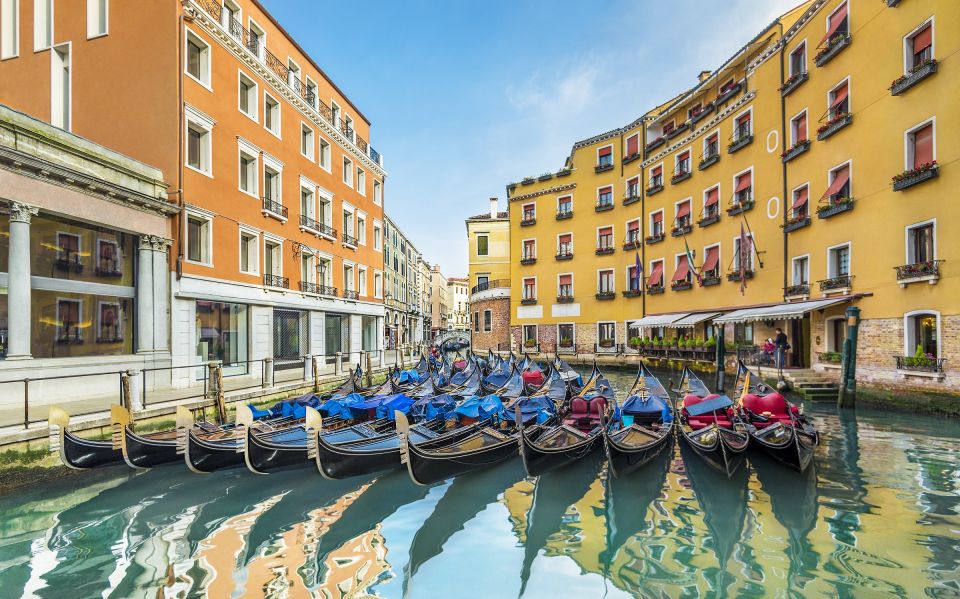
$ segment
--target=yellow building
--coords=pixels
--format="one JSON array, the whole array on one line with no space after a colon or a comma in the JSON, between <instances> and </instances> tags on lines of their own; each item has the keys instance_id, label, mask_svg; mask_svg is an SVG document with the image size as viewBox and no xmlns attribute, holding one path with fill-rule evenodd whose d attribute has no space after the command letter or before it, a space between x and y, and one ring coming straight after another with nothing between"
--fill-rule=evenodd
<instances>
[{"instance_id":1,"label":"yellow building","mask_svg":"<svg viewBox=\"0 0 960 599\"><path fill-rule=\"evenodd\" d=\"M781 326L789 338L788 366L832 370L845 333L843 312L851 303L862 310L858 375L861 380L929 390L960 390L960 377L954 365L960 357L960 305L949 265L960 255L948 191L960 188L953 166L960 144L937 131L958 131L959 78L950 59L960 46L960 4L949 1L810 0L776 20L714 71L700 73L695 85L625 126L575 143L561 170L508 185L512 263L511 327L518 338L535 340L544 352L637 353L636 339L711 336L715 325L727 325L726 337L746 346L760 345ZM928 358L912 360L918 345Z\"/></svg>"},{"instance_id":2,"label":"yellow building","mask_svg":"<svg viewBox=\"0 0 960 599\"><path fill-rule=\"evenodd\" d=\"M475 351L496 350L506 350L510 348L510 295L511 259L509 211L498 211L498 198L491 198L489 212L466 218L469 264L469 305L472 346Z\"/></svg>"}]
</instances>

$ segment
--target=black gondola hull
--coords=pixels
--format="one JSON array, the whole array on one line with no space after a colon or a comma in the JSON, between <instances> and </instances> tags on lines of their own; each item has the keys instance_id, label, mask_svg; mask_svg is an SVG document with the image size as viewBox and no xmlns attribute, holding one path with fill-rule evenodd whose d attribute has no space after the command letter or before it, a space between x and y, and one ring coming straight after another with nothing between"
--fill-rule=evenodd
<instances>
[{"instance_id":1,"label":"black gondola hull","mask_svg":"<svg viewBox=\"0 0 960 599\"><path fill-rule=\"evenodd\" d=\"M683 432L683 438L691 448L713 468L730 477L742 466L746 455L746 450L749 444L749 438L747 434L717 427L716 430L717 434L708 442L701 441L696 434L701 431L690 434Z\"/></svg>"},{"instance_id":2,"label":"black gondola hull","mask_svg":"<svg viewBox=\"0 0 960 599\"><path fill-rule=\"evenodd\" d=\"M245 427L246 443L244 454L244 459L248 468L254 473L263 474L275 471L302 466L309 464L308 454L306 442L302 443L281 444L273 442L259 434L255 427Z\"/></svg>"},{"instance_id":3,"label":"black gondola hull","mask_svg":"<svg viewBox=\"0 0 960 599\"><path fill-rule=\"evenodd\" d=\"M424 450L413 444L405 444L406 462L411 479L416 483L422 485L429 485L476 470L498 464L517 455L518 451L518 441L515 435L495 445L491 445L478 450L453 453L437 453Z\"/></svg>"},{"instance_id":4,"label":"black gondola hull","mask_svg":"<svg viewBox=\"0 0 960 599\"><path fill-rule=\"evenodd\" d=\"M641 468L653 460L668 448L672 448L674 444L674 434L672 426L662 437L648 444L640 446L630 446L619 443L608 435L604 435L605 448L611 472L615 476L622 476Z\"/></svg>"},{"instance_id":5,"label":"black gondola hull","mask_svg":"<svg viewBox=\"0 0 960 599\"><path fill-rule=\"evenodd\" d=\"M549 471L565 466L589 455L601 446L603 439L602 434L598 431L591 436L576 444L562 448L549 448L538 445L533 435L522 433L519 446L525 469L529 476L538 476Z\"/></svg>"},{"instance_id":6,"label":"black gondola hull","mask_svg":"<svg viewBox=\"0 0 960 599\"><path fill-rule=\"evenodd\" d=\"M123 456L128 465L135 468L150 468L164 464L178 461L180 457L177 452L177 447L175 439L167 440L155 440L137 434L127 427L123 436L124 448Z\"/></svg>"},{"instance_id":7,"label":"black gondola hull","mask_svg":"<svg viewBox=\"0 0 960 599\"><path fill-rule=\"evenodd\" d=\"M226 468L244 466L244 458L243 453L238 451L239 447L237 440L221 441L207 441L197 436L191 429L187 432L186 445L183 457L187 466L191 471L199 473L207 473Z\"/></svg>"},{"instance_id":8,"label":"black gondola hull","mask_svg":"<svg viewBox=\"0 0 960 599\"><path fill-rule=\"evenodd\" d=\"M789 437L782 442L772 442L764 435L762 430L751 431L751 445L756 451L761 451L780 463L800 472L805 471L812 463L814 451L818 443L817 436L791 427Z\"/></svg>"},{"instance_id":9,"label":"black gondola hull","mask_svg":"<svg viewBox=\"0 0 960 599\"><path fill-rule=\"evenodd\" d=\"M96 441L80 438L67 431L60 431L60 455L64 464L73 469L86 469L122 463L123 459L122 452L118 449L114 449L112 441Z\"/></svg>"}]
</instances>

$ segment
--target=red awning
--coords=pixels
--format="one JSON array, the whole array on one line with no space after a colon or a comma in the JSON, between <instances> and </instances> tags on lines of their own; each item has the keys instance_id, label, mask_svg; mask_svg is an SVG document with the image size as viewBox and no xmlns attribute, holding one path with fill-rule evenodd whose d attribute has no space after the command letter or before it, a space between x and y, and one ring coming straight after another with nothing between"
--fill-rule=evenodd
<instances>
[{"instance_id":1,"label":"red awning","mask_svg":"<svg viewBox=\"0 0 960 599\"><path fill-rule=\"evenodd\" d=\"M834 99L830 106L831 109L834 109L840 105L843 101L847 99L848 95L848 85L846 82L834 91Z\"/></svg>"},{"instance_id":2,"label":"red awning","mask_svg":"<svg viewBox=\"0 0 960 599\"><path fill-rule=\"evenodd\" d=\"M708 207L718 203L719 199L719 187L715 187L707 191L707 196L705 204Z\"/></svg>"},{"instance_id":3,"label":"red awning","mask_svg":"<svg viewBox=\"0 0 960 599\"><path fill-rule=\"evenodd\" d=\"M678 162L682 162L690 158L690 152L689 150L682 153L678 156Z\"/></svg>"},{"instance_id":4,"label":"red awning","mask_svg":"<svg viewBox=\"0 0 960 599\"><path fill-rule=\"evenodd\" d=\"M612 148L610 147L604 147L606 148L602 148L598 151L600 156L604 156L612 154Z\"/></svg>"},{"instance_id":5,"label":"red awning","mask_svg":"<svg viewBox=\"0 0 960 599\"><path fill-rule=\"evenodd\" d=\"M823 196L823 198L831 197L838 193L849 180L849 167L843 167L837 171L831 184L828 188Z\"/></svg>"},{"instance_id":6,"label":"red awning","mask_svg":"<svg viewBox=\"0 0 960 599\"><path fill-rule=\"evenodd\" d=\"M716 268L719 261L719 247L710 247L707 251L703 267L703 271L710 271Z\"/></svg>"},{"instance_id":7,"label":"red awning","mask_svg":"<svg viewBox=\"0 0 960 599\"><path fill-rule=\"evenodd\" d=\"M662 280L663 268L663 261L655 263L654 265L649 278L649 285L656 285L660 284Z\"/></svg>"},{"instance_id":8,"label":"red awning","mask_svg":"<svg viewBox=\"0 0 960 599\"><path fill-rule=\"evenodd\" d=\"M737 177L737 185L735 189L735 194L746 190L751 187L752 179L752 173L747 172Z\"/></svg>"},{"instance_id":9,"label":"red awning","mask_svg":"<svg viewBox=\"0 0 960 599\"><path fill-rule=\"evenodd\" d=\"M626 151L627 155L633 155L639 153L639 135L635 135L627 138Z\"/></svg>"},{"instance_id":10,"label":"red awning","mask_svg":"<svg viewBox=\"0 0 960 599\"><path fill-rule=\"evenodd\" d=\"M604 227L599 230L598 234L599 236L610 235L612 234L612 227Z\"/></svg>"},{"instance_id":11,"label":"red awning","mask_svg":"<svg viewBox=\"0 0 960 599\"><path fill-rule=\"evenodd\" d=\"M792 210L796 210L806 204L808 199L808 188L804 187L797 193L793 203L791 207Z\"/></svg>"},{"instance_id":12,"label":"red awning","mask_svg":"<svg viewBox=\"0 0 960 599\"><path fill-rule=\"evenodd\" d=\"M807 137L807 130L806 113L802 113L795 121L796 131L796 143L806 141Z\"/></svg>"},{"instance_id":13,"label":"red awning","mask_svg":"<svg viewBox=\"0 0 960 599\"><path fill-rule=\"evenodd\" d=\"M663 213L662 212L658 212L653 214L653 221L654 223L658 223L662 222L663 217Z\"/></svg>"},{"instance_id":14,"label":"red awning","mask_svg":"<svg viewBox=\"0 0 960 599\"><path fill-rule=\"evenodd\" d=\"M690 214L690 202L686 201L679 205L676 216L677 220Z\"/></svg>"},{"instance_id":15,"label":"red awning","mask_svg":"<svg viewBox=\"0 0 960 599\"><path fill-rule=\"evenodd\" d=\"M663 130L664 133L667 133L671 131L675 128L675 125L673 121L670 121L670 122L664 125Z\"/></svg>"},{"instance_id":16,"label":"red awning","mask_svg":"<svg viewBox=\"0 0 960 599\"><path fill-rule=\"evenodd\" d=\"M572 283L572 275L561 275L559 278L559 284L562 285L571 285Z\"/></svg>"},{"instance_id":17,"label":"red awning","mask_svg":"<svg viewBox=\"0 0 960 599\"><path fill-rule=\"evenodd\" d=\"M627 228L628 226L628 231L638 231L640 227L640 225L639 221L633 221L629 223L628 222Z\"/></svg>"},{"instance_id":18,"label":"red awning","mask_svg":"<svg viewBox=\"0 0 960 599\"><path fill-rule=\"evenodd\" d=\"M933 161L933 126L929 124L917 130L913 133L914 143L914 168L918 168Z\"/></svg>"},{"instance_id":19,"label":"red awning","mask_svg":"<svg viewBox=\"0 0 960 599\"><path fill-rule=\"evenodd\" d=\"M572 238L572 234L564 234L566 235L561 235L559 238L559 243L564 244L562 243L567 243L571 242Z\"/></svg>"},{"instance_id":20,"label":"red awning","mask_svg":"<svg viewBox=\"0 0 960 599\"><path fill-rule=\"evenodd\" d=\"M926 27L913 36L913 53L916 54L924 50L932 45L932 30L929 24Z\"/></svg>"},{"instance_id":21,"label":"red awning","mask_svg":"<svg viewBox=\"0 0 960 599\"><path fill-rule=\"evenodd\" d=\"M654 167L651 172L651 178L654 178L662 174L662 166L657 165L659 166Z\"/></svg>"},{"instance_id":22,"label":"red awning","mask_svg":"<svg viewBox=\"0 0 960 599\"><path fill-rule=\"evenodd\" d=\"M836 33L844 19L847 17L847 5L845 2L830 18L828 31L819 44L822 45L830 39Z\"/></svg>"},{"instance_id":23,"label":"red awning","mask_svg":"<svg viewBox=\"0 0 960 599\"><path fill-rule=\"evenodd\" d=\"M748 113L741 116L737 119L737 124L741 126L742 126L749 123L751 117L750 113Z\"/></svg>"},{"instance_id":24,"label":"red awning","mask_svg":"<svg viewBox=\"0 0 960 599\"><path fill-rule=\"evenodd\" d=\"M680 257L679 261L676 268L675 273L672 279L673 282L685 280L688 275L689 271L689 266L687 256L684 255Z\"/></svg>"}]
</instances>

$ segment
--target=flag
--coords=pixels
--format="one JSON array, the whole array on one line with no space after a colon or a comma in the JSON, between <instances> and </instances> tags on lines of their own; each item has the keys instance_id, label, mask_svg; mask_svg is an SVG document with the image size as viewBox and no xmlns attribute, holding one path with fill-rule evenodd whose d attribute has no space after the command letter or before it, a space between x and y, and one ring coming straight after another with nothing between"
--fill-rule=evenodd
<instances>
[{"instance_id":1,"label":"flag","mask_svg":"<svg viewBox=\"0 0 960 599\"><path fill-rule=\"evenodd\" d=\"M742 295L745 293L746 281L746 274L748 262L749 250L749 239L746 233L743 223L741 221L740 241L740 245L738 257L738 268L740 276L740 291Z\"/></svg>"},{"instance_id":2,"label":"flag","mask_svg":"<svg viewBox=\"0 0 960 599\"><path fill-rule=\"evenodd\" d=\"M688 263L688 267L693 274L699 284L702 286L702 278L701 273L697 271L694 262L694 257L692 252L690 249L685 236L684 235L685 251Z\"/></svg>"},{"instance_id":3,"label":"flag","mask_svg":"<svg viewBox=\"0 0 960 599\"><path fill-rule=\"evenodd\" d=\"M640 257L638 252L636 252L635 257L635 268L634 275L635 291L642 291L642 265Z\"/></svg>"}]
</instances>

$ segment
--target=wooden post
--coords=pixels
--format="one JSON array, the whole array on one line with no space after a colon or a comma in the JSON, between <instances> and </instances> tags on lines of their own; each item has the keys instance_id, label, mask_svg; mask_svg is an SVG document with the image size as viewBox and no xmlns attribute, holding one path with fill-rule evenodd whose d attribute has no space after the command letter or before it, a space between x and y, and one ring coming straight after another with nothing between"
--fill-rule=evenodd
<instances>
[{"instance_id":1,"label":"wooden post","mask_svg":"<svg viewBox=\"0 0 960 599\"><path fill-rule=\"evenodd\" d=\"M856 403L856 365L858 330L860 319L860 309L855 306L851 306L846 309L847 333L843 346L841 369L841 377L838 395L838 408L854 408Z\"/></svg>"},{"instance_id":2,"label":"wooden post","mask_svg":"<svg viewBox=\"0 0 960 599\"><path fill-rule=\"evenodd\" d=\"M223 380L222 365L217 364L215 370L216 390L217 388L215 399L217 412L220 424L226 424L227 420L225 403L224 398Z\"/></svg>"},{"instance_id":3,"label":"wooden post","mask_svg":"<svg viewBox=\"0 0 960 599\"><path fill-rule=\"evenodd\" d=\"M318 362L316 356L311 356L312 369L313 381L313 392L316 393L319 391L319 385Z\"/></svg>"},{"instance_id":4,"label":"wooden post","mask_svg":"<svg viewBox=\"0 0 960 599\"><path fill-rule=\"evenodd\" d=\"M714 325L714 337L716 341L715 351L717 372L716 377L716 392L722 394L725 386L725 342L724 337L725 325Z\"/></svg>"},{"instance_id":5,"label":"wooden post","mask_svg":"<svg viewBox=\"0 0 960 599\"><path fill-rule=\"evenodd\" d=\"M371 388L373 384L372 379L372 367L371 352L367 351L365 355L366 361L365 360L366 380L366 386Z\"/></svg>"}]
</instances>

